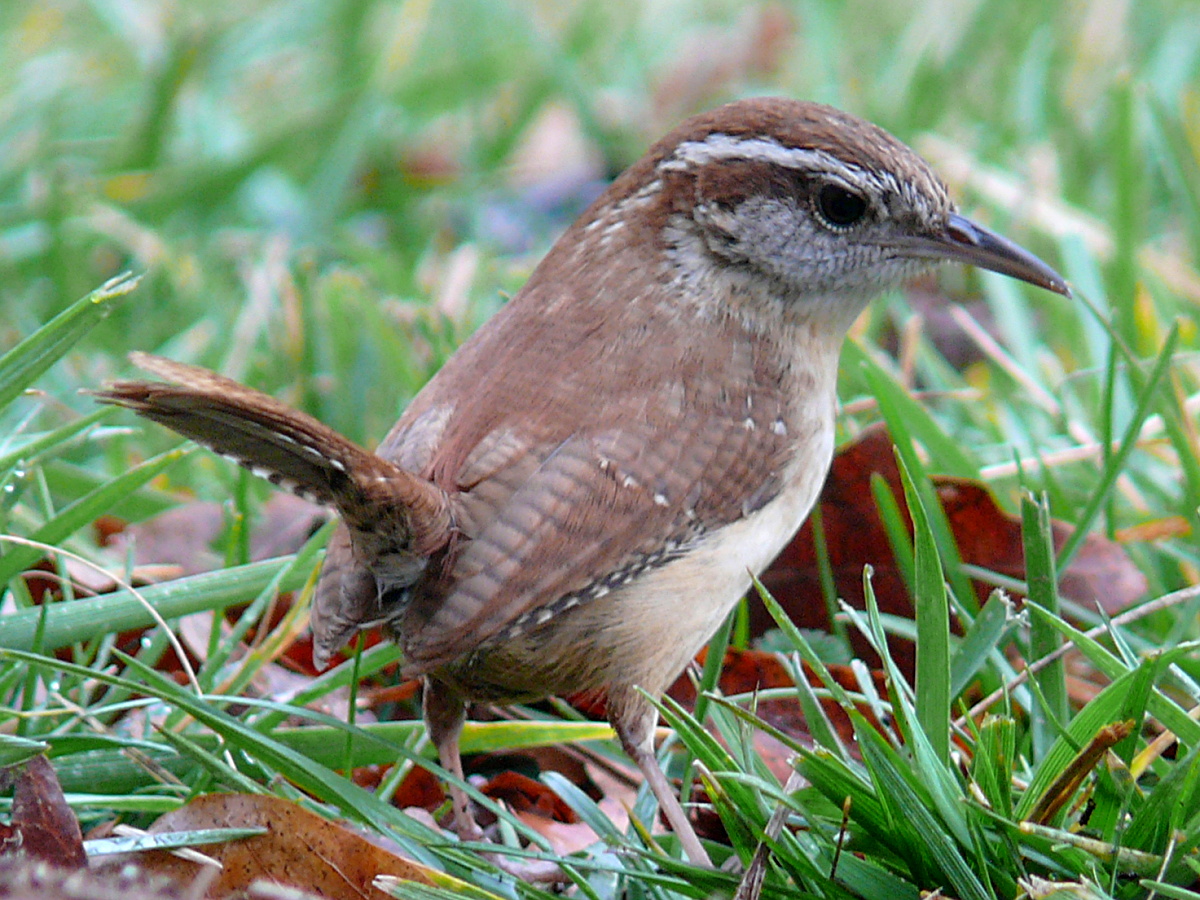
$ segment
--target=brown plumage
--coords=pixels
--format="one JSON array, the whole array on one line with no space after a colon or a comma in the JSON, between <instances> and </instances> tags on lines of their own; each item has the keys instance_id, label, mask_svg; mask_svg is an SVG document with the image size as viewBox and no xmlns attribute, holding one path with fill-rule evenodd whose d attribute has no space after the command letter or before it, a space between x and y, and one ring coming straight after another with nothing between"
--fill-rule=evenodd
<instances>
[{"instance_id":1,"label":"brown plumage","mask_svg":"<svg viewBox=\"0 0 1200 900\"><path fill-rule=\"evenodd\" d=\"M445 766L460 775L457 742L465 701L516 701L595 689L607 693L610 720L652 787L692 860L708 861L653 756L654 709L639 691L660 695L805 518L826 474L833 446L837 358L844 331L872 294L938 258L972 262L1065 293L1060 277L1024 251L957 215L941 182L913 152L878 128L828 107L776 98L733 103L683 123L613 183L558 241L519 293L448 361L373 454L263 395L201 370L141 355L133 361L173 384L120 383L98 396L125 405L338 510L344 519L330 544L312 613L316 657L321 664L360 627L381 622L404 650L407 672L426 678L426 719ZM474 832L464 794L453 790L459 833Z\"/></svg>"}]
</instances>

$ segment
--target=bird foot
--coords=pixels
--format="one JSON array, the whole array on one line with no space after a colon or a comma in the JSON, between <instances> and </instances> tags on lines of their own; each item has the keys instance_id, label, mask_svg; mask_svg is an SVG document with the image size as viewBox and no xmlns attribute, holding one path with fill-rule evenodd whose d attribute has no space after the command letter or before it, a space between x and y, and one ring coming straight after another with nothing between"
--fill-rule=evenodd
<instances>
[{"instance_id":1,"label":"bird foot","mask_svg":"<svg viewBox=\"0 0 1200 900\"><path fill-rule=\"evenodd\" d=\"M571 880L557 863L549 860L529 859L498 852L486 852L481 855L503 872L526 883L547 886L569 885ZM494 844L470 813L465 810L466 815L457 815L453 829L461 841L479 844Z\"/></svg>"},{"instance_id":2,"label":"bird foot","mask_svg":"<svg viewBox=\"0 0 1200 900\"><path fill-rule=\"evenodd\" d=\"M543 886L565 886L572 883L570 877L564 872L559 864L549 860L530 859L511 856L499 853L489 853L484 856L499 869L509 875L527 883Z\"/></svg>"}]
</instances>

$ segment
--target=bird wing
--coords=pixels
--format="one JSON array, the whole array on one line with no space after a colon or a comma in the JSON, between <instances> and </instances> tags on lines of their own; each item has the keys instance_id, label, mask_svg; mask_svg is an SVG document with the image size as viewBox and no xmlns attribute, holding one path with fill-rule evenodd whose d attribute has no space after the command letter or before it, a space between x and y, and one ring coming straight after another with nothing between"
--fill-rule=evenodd
<instances>
[{"instance_id":1,"label":"bird wing","mask_svg":"<svg viewBox=\"0 0 1200 900\"><path fill-rule=\"evenodd\" d=\"M474 447L457 474L456 517L465 538L443 582L414 592L398 632L411 672L432 669L492 640L508 637L546 620L555 610L587 601L682 553L690 542L763 506L778 492L788 444L770 425L782 400L767 386L748 399L758 418L748 410L747 395L730 396L721 387L730 373L713 371L710 376L690 379L688 385L664 384L658 398L684 394L671 410L641 415L620 397L605 397L606 420L575 430L561 438L503 428L493 431Z\"/></svg>"}]
</instances>

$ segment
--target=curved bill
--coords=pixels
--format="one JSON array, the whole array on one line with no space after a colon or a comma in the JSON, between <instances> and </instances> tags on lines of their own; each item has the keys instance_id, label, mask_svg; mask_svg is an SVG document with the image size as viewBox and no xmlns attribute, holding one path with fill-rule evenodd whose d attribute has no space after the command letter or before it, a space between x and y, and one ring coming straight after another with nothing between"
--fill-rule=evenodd
<instances>
[{"instance_id":1,"label":"curved bill","mask_svg":"<svg viewBox=\"0 0 1200 900\"><path fill-rule=\"evenodd\" d=\"M952 214L947 217L944 232L918 238L907 245L906 250L915 256L970 264L1021 280L1068 297L1071 293L1066 281L1052 268L1022 247L960 215Z\"/></svg>"}]
</instances>

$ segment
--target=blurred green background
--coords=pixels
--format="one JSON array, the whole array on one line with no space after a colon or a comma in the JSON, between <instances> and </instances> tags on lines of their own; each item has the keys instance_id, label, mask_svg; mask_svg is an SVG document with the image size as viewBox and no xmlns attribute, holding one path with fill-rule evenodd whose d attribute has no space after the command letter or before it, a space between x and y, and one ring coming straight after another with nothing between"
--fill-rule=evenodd
<instances>
[{"instance_id":1,"label":"blurred green background","mask_svg":"<svg viewBox=\"0 0 1200 900\"><path fill-rule=\"evenodd\" d=\"M993 275L951 266L871 305L842 354L840 440L886 418L913 471L984 480L1010 514L1025 506L1034 573L1051 596L1051 555L1024 488L1045 493L1055 518L1121 542L1087 574L1118 606L1145 575L1148 599L1200 583L1200 332L1200 5L1194 0L891 0L508 2L488 0L0 0L0 533L0 580L6 605L0 647L70 647L80 666L62 681L23 663L0 665L0 732L87 736L100 717L121 727L125 686L97 693L93 675L112 666L119 631L102 599L30 609L45 587L18 577L42 552L12 543L33 538L130 575L132 553L102 545L95 522L108 512L133 523L197 497L220 502L221 535L186 563L212 555L229 565L212 577L149 587L171 615L228 607L262 591L238 624L242 634L274 598L274 572L298 588L316 561L312 545L297 560L243 567L269 486L207 452L162 453L179 439L120 410L97 411L79 391L130 371L124 355L135 348L209 366L293 403L371 447L455 346L517 290L551 242L603 185L683 117L732 98L769 92L830 102L877 122L922 152L946 179L966 212L1040 254L1072 282L1077 296L1066 299ZM1183 856L1198 847L1196 725L1162 693L1196 704L1198 598L1182 592L1113 641L1121 662L1080 640L1091 669L1073 663L1070 699L1082 706L1102 672L1131 696L1108 690L1071 719L1062 668L1045 669L1037 701L1015 692L1034 724L992 718L972 763L1007 798L1014 773L1029 805L1105 721L1153 715L1182 738L1175 767L1158 739L1148 778L1100 766L1097 791L1070 816L1110 843ZM971 818L973 839L948 882L932 860L961 833L913 827L911 814L882 813L896 794L878 766L870 777L881 799L854 807L855 828L878 812L889 828L874 862L852 843L841 864L870 874L870 897L894 898L969 884L977 872L999 896L1016 896L1019 876L1089 877L1119 898L1146 896L1108 849L1073 850L1060 833L1030 839L1004 808L955 789L938 809ZM375 797L351 802L333 773L262 751L258 734L225 724L226 740L264 759L247 770L280 793L289 781L371 822ZM845 806L817 803L811 846L788 864L806 891L845 897L824 859L841 857ZM966 642L953 651L994 687L1012 676L1004 654L1017 627L999 602L982 619L992 642ZM250 685L271 653L239 655L235 680L223 674L235 646L214 618L196 690ZM92 332L96 311L37 330L80 297L125 270L144 277ZM968 573L1017 590L1022 585L959 565L947 533L937 533L961 620L970 622ZM914 793L964 777L957 757L904 775ZM201 719L208 706L144 673L136 694L165 698ZM212 758L190 771L187 789L245 784ZM1053 645L1049 624L1038 618L1014 639L1027 660ZM851 761L831 779L864 795L867 771ZM153 664L166 647L158 631L135 652ZM1072 620L1094 625L1103 615L1062 598ZM1057 562L1092 566L1073 537ZM739 851L747 859L762 822L746 820ZM174 527L195 538L198 503ZM944 696L929 735L949 734ZM56 569L70 598L81 567ZM1168 670L1149 651L1181 645ZM97 791L85 766L75 784Z\"/></svg>"},{"instance_id":2,"label":"blurred green background","mask_svg":"<svg viewBox=\"0 0 1200 900\"><path fill-rule=\"evenodd\" d=\"M1106 530L1160 520L1194 521L1200 486L1189 400L1196 392L1197 251L1200 247L1200 8L1190 0L846 2L498 2L494 0L180 0L41 0L0 5L0 348L6 348L107 278L128 269L146 275L95 334L39 382L45 393L12 405L1 423L8 434L45 428L93 407L74 391L128 370L122 355L139 348L205 364L278 395L371 445L454 346L517 289L551 240L601 186L683 116L740 95L778 93L830 102L869 118L921 149L951 184L965 209L1059 265L1084 296L1072 302L956 268L875 306L857 332L906 388L925 388L933 417L1010 498L1014 457L1080 453L1029 483L1050 489L1056 514L1071 518L1093 490L1103 445L1129 422L1141 375L1129 361L1153 357L1173 321L1183 328L1164 415L1176 425L1135 452L1121 488L1105 508ZM175 440L159 428L85 443L70 452L79 472L113 471ZM1009 354L1016 377L939 320L948 298L965 303ZM1185 542L1151 566L1168 586L1196 561ZM869 392L850 366L841 393L852 406ZM66 495L77 485L63 460L46 483ZM190 470L215 464L191 458L173 476L195 486ZM224 496L229 474L198 490ZM1112 343L1099 318L1110 318L1122 344Z\"/></svg>"}]
</instances>

